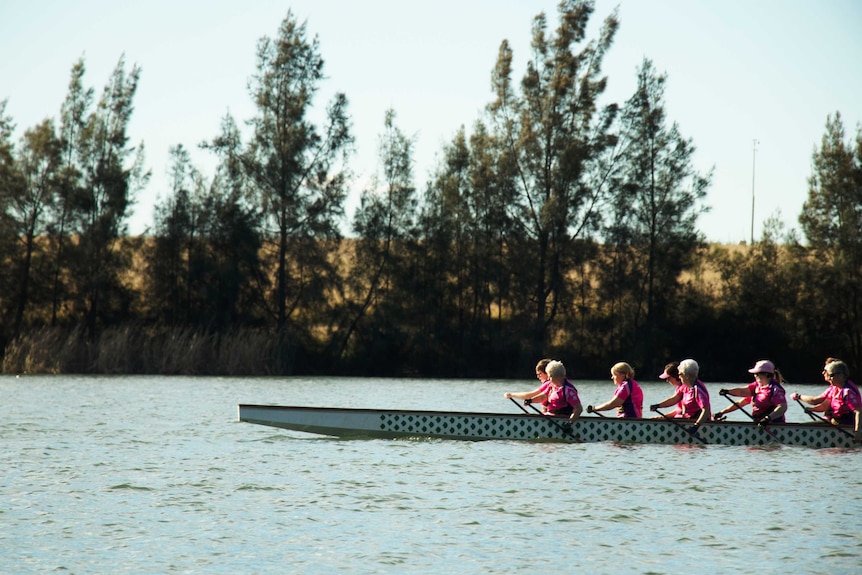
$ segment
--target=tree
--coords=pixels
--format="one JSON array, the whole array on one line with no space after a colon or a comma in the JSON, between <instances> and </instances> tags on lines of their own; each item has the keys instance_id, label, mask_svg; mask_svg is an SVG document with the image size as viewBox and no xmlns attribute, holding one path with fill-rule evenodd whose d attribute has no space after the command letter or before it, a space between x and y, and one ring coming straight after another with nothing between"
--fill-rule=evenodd
<instances>
[{"instance_id":1,"label":"tree","mask_svg":"<svg viewBox=\"0 0 862 575\"><path fill-rule=\"evenodd\" d=\"M13 140L15 125L12 118L6 114L7 101L3 99L0 103L0 263L5 269L13 261L17 242L15 222L10 212L13 199L20 194L24 186L23 180L15 158L15 146ZM0 317L2 321L3 329L0 333L0 353L4 349L7 342L13 332L7 327L12 323L7 319L15 312L15 282L11 274L0 274Z\"/></svg>"},{"instance_id":2,"label":"tree","mask_svg":"<svg viewBox=\"0 0 862 575\"><path fill-rule=\"evenodd\" d=\"M329 305L330 290L336 279L330 256L336 244L330 241L340 237L338 222L342 216L348 176L346 158L352 143L345 95L338 92L327 107L323 124L319 127L309 119L314 98L323 79L323 64L317 38L308 40L305 23L300 25L289 11L274 39L264 37L258 42L256 72L249 82L249 90L257 109L257 115L249 121L252 132L248 146L234 148L238 164L262 213L265 263L274 270L274 290L266 296L278 332L283 334L289 326L295 333L310 333L316 320L314 316ZM213 148L225 144L214 142Z\"/></svg>"},{"instance_id":3,"label":"tree","mask_svg":"<svg viewBox=\"0 0 862 575\"><path fill-rule=\"evenodd\" d=\"M643 365L654 360L657 350L664 356L669 350L661 348L663 335L672 332L671 307L680 289L680 273L693 265L705 241L696 226L698 216L706 210L700 203L705 196L712 176L698 174L691 163L695 148L691 140L684 138L675 122L668 127L664 105L665 75L656 72L651 61L645 58L638 72L638 88L622 109L618 160L606 213L604 264L599 267L600 288L603 298L611 307L604 311L613 318L610 332L615 340L610 347L618 352L634 348L636 361Z\"/></svg>"},{"instance_id":4,"label":"tree","mask_svg":"<svg viewBox=\"0 0 862 575\"><path fill-rule=\"evenodd\" d=\"M70 267L71 252L69 245L72 212L77 198L80 194L78 190L82 176L82 167L80 163L80 154L85 146L87 116L90 112L94 99L94 89L84 87L83 79L86 71L84 60L80 58L72 67L67 94L61 108L59 137L62 149L62 166L60 179L57 191L57 201L50 211L48 231L48 236L51 246L52 269L51 274L51 325L57 325L62 307L69 296L72 287L67 272Z\"/></svg>"},{"instance_id":5,"label":"tree","mask_svg":"<svg viewBox=\"0 0 862 575\"><path fill-rule=\"evenodd\" d=\"M793 377L798 371L801 358L809 359L810 351L797 337L802 295L805 289L799 280L803 277L799 265L800 257L791 233L782 237L783 226L778 213L765 220L762 238L747 249L739 250L715 247L710 255L714 268L718 270L721 280L717 293L713 294L714 323L704 329L702 357L712 365L719 366L722 357L734 357L753 362L763 358L773 359L786 377ZM722 377L732 377L733 370L728 370ZM717 367L715 377L719 376L721 367Z\"/></svg>"},{"instance_id":6,"label":"tree","mask_svg":"<svg viewBox=\"0 0 862 575\"><path fill-rule=\"evenodd\" d=\"M439 365L439 357L447 357L446 365L453 375L475 374L484 367L490 369L518 361L517 353L509 353L518 338L505 335L503 326L510 309L518 308L510 298L511 273L506 244L513 240L514 227L507 207L516 200L512 168L505 148L483 122L477 121L469 138L462 127L445 148L440 162L425 192L420 220L423 254L421 295L425 303L422 324L423 350L434 350L437 355L426 354L429 368Z\"/></svg>"},{"instance_id":7,"label":"tree","mask_svg":"<svg viewBox=\"0 0 862 575\"><path fill-rule=\"evenodd\" d=\"M511 217L519 226L507 251L520 265L514 275L519 300L532 302L533 310L516 310L528 323L534 356L541 353L558 312L565 308L568 295L567 278L575 263L569 254L577 251L576 240L585 237L596 223L595 207L604 190L601 180L590 181L592 167L615 140L610 130L618 108L614 104L598 111L598 100L606 86L606 78L601 76L601 65L618 28L616 12L607 17L596 40L589 41L576 53L575 48L585 40L588 21L594 9L594 2L587 0L563 0L559 6L559 29L548 38L545 14L534 18L532 52L517 94L512 82L512 53L506 41L502 42L492 80L496 98L488 108L497 135L514 167L517 195L511 207Z\"/></svg>"},{"instance_id":8,"label":"tree","mask_svg":"<svg viewBox=\"0 0 862 575\"><path fill-rule=\"evenodd\" d=\"M64 253L55 269L59 278L63 266L68 265L70 292L75 310L90 337L94 337L100 325L124 319L130 299L120 280L120 274L127 266L128 254L114 248L118 241L127 234L127 220L134 195L149 180L149 172L143 171L144 151L142 145L137 148L128 146L127 132L141 69L136 66L127 74L124 58L120 58L94 110L90 111L91 91L83 89L81 82L84 72L83 61L79 61L73 68L69 94L63 107L62 137L66 167L56 230L63 243L68 235L77 240L67 245L60 243Z\"/></svg>"},{"instance_id":9,"label":"tree","mask_svg":"<svg viewBox=\"0 0 862 575\"><path fill-rule=\"evenodd\" d=\"M171 188L170 195L154 207L154 231L151 247L148 251L148 300L155 316L169 325L193 322L192 302L193 282L192 269L195 256L200 250L203 212L200 199L205 185L202 175L191 163L190 154L181 144L170 149L171 162L170 166Z\"/></svg>"},{"instance_id":10,"label":"tree","mask_svg":"<svg viewBox=\"0 0 862 575\"><path fill-rule=\"evenodd\" d=\"M383 133L379 137L378 151L380 170L373 180L370 188L363 190L353 220L352 229L356 235L354 257L349 274L349 323L341 336L336 354L341 357L347 351L350 341L359 331L373 335L374 343L360 337L362 343L353 346L354 356L363 355L368 365L378 365L402 354L392 352L395 347L402 349L409 345L405 333L416 298L411 289L412 278L411 269L415 264L417 198L413 178L413 155L414 139L405 135L397 126L395 110L390 109L385 112ZM373 349L381 349L380 357L375 357ZM358 329L364 323L370 325L364 330Z\"/></svg>"},{"instance_id":11,"label":"tree","mask_svg":"<svg viewBox=\"0 0 862 575\"><path fill-rule=\"evenodd\" d=\"M36 273L36 265L46 247L43 240L49 225L47 212L55 205L61 166L61 147L51 120L45 120L34 128L28 130L24 133L16 158L18 182L9 198L10 231L14 234L18 246L8 267L11 276L15 277L14 308L11 335L14 339L19 333L24 320L25 311L32 301L32 286L45 277L42 272Z\"/></svg>"},{"instance_id":12,"label":"tree","mask_svg":"<svg viewBox=\"0 0 862 575\"><path fill-rule=\"evenodd\" d=\"M839 356L855 365L862 363L862 237L859 232L862 227L862 127L858 127L855 145L845 141L845 134L840 112L827 118L826 127L819 150L815 150L812 157L812 174L809 179L809 193L799 220L819 270L817 285L811 287L819 294L821 306L818 314L810 319L816 327L815 335L824 347L823 354Z\"/></svg>"},{"instance_id":13,"label":"tree","mask_svg":"<svg viewBox=\"0 0 862 575\"><path fill-rule=\"evenodd\" d=\"M213 183L208 185L199 170L192 165L189 153L182 145L171 148L171 194L156 208L155 231L148 259L149 297L157 317L169 325L190 325L218 331L239 326L241 322L254 323L256 306L250 295L259 266L260 237L256 226L257 216L242 198L242 185L234 185L233 174L225 163L219 164ZM230 121L225 121L223 138L231 138L236 128Z\"/></svg>"}]
</instances>

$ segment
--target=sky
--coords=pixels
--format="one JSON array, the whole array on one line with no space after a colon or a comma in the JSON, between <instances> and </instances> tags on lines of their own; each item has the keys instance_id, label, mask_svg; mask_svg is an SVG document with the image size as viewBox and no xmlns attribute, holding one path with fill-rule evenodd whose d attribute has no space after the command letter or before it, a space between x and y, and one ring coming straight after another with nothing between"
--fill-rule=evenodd
<instances>
[{"instance_id":1,"label":"sky","mask_svg":"<svg viewBox=\"0 0 862 575\"><path fill-rule=\"evenodd\" d=\"M445 146L462 126L469 130L493 97L490 80L500 43L506 38L513 50L515 70L521 70L529 56L532 19L545 11L551 30L558 24L556 0L363 0L256 0L236 1L0 0L0 98L17 127L16 138L48 117L58 118L73 64L83 56L87 70L83 83L94 88L98 97L121 57L142 70L129 131L132 146L143 142L152 179L138 194L130 222L131 233L142 233L153 224L153 206L168 193L169 148L180 143L191 151L193 162L211 177L215 159L197 145L217 136L222 118L229 113L241 124L256 113L246 86L254 71L256 44L261 37L275 37L289 9L319 41L327 78L321 85L315 107L321 111L336 91L347 94L357 150L349 166L357 176L348 203L348 218L359 194L377 171L377 147L387 108L395 110L397 127L414 138L416 187L423 189ZM700 173L715 169L706 200L711 212L700 217L699 227L711 242L734 243L750 240L753 215L755 240L761 237L764 220L777 215L788 229L795 228L807 194L812 155L825 132L827 116L840 112L849 142L862 118L862 2L853 0L597 0L588 37L595 38L601 22L617 7L622 24L602 69L610 81L602 103L623 102L635 91L637 70L645 57L667 76L665 114L697 148L693 163Z\"/></svg>"}]
</instances>

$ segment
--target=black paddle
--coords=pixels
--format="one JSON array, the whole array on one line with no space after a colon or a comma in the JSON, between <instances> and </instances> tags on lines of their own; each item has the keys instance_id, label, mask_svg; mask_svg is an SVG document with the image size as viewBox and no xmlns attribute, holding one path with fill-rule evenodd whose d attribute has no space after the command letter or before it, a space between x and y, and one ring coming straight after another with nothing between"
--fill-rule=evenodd
<instances>
[{"instance_id":1,"label":"black paddle","mask_svg":"<svg viewBox=\"0 0 862 575\"><path fill-rule=\"evenodd\" d=\"M664 419L677 426L681 429L688 435L696 439L705 445L709 444L706 440L702 438L697 435L697 430L693 433L690 432L688 428L687 428L679 422L675 421L674 418L668 417L667 415L660 411L658 407L651 408L651 410L661 415Z\"/></svg>"},{"instance_id":2,"label":"black paddle","mask_svg":"<svg viewBox=\"0 0 862 575\"><path fill-rule=\"evenodd\" d=\"M554 420L553 416L549 416L545 414L539 410L531 403L527 404L538 414L546 418L564 434L568 436L575 441L581 441L572 433L571 429L559 424ZM525 409L525 413L527 413Z\"/></svg>"},{"instance_id":3,"label":"black paddle","mask_svg":"<svg viewBox=\"0 0 862 575\"><path fill-rule=\"evenodd\" d=\"M801 400L797 398L795 400L810 417L815 421L823 421L830 424L837 428L841 432L855 440L855 435L840 426L833 423L832 420L821 416L817 415L806 407L801 401Z\"/></svg>"},{"instance_id":4,"label":"black paddle","mask_svg":"<svg viewBox=\"0 0 862 575\"><path fill-rule=\"evenodd\" d=\"M812 420L816 421L820 420L820 418L816 416L802 403L800 399L796 398L795 400L800 406L803 410L804 412L810 416Z\"/></svg>"},{"instance_id":5,"label":"black paddle","mask_svg":"<svg viewBox=\"0 0 862 575\"><path fill-rule=\"evenodd\" d=\"M517 406L526 414L529 415L529 412L517 401L514 398L510 397L509 399Z\"/></svg>"},{"instance_id":6,"label":"black paddle","mask_svg":"<svg viewBox=\"0 0 862 575\"><path fill-rule=\"evenodd\" d=\"M757 421L743 406L732 399L729 395L726 390L720 390L719 394L725 397L729 401L733 404L741 411L747 415L751 420L772 437L779 443L783 443L773 432L766 427L766 423L762 421Z\"/></svg>"},{"instance_id":7,"label":"black paddle","mask_svg":"<svg viewBox=\"0 0 862 575\"><path fill-rule=\"evenodd\" d=\"M606 418L607 417L598 411L595 411L591 405L588 405L587 410L588 413L591 413L596 415L602 418Z\"/></svg>"}]
</instances>

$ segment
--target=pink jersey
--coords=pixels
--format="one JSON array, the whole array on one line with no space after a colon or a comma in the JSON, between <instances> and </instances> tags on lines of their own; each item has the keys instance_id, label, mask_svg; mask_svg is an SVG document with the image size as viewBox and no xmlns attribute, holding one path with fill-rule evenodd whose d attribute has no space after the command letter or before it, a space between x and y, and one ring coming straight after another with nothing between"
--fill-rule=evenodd
<instances>
[{"instance_id":1,"label":"pink jersey","mask_svg":"<svg viewBox=\"0 0 862 575\"><path fill-rule=\"evenodd\" d=\"M709 394L704 385L699 379L690 388L682 382L677 388L677 393L682 395L681 405L682 411L677 417L690 418L696 418L699 414L701 410L710 408Z\"/></svg>"},{"instance_id":2,"label":"pink jersey","mask_svg":"<svg viewBox=\"0 0 862 575\"><path fill-rule=\"evenodd\" d=\"M618 407L617 417L642 418L643 394L642 389L635 380L625 380L617 386L613 397L623 399L623 404Z\"/></svg>"},{"instance_id":3,"label":"pink jersey","mask_svg":"<svg viewBox=\"0 0 862 575\"><path fill-rule=\"evenodd\" d=\"M840 392L840 388L836 386L831 385L816 398L819 400L824 400L831 404L834 395ZM823 401L819 401L819 403Z\"/></svg>"},{"instance_id":4,"label":"pink jersey","mask_svg":"<svg viewBox=\"0 0 862 575\"><path fill-rule=\"evenodd\" d=\"M830 406L833 412L834 417L838 418L857 409L862 409L862 397L860 397L860 390L852 381L848 380L843 387L829 386L835 389L830 399Z\"/></svg>"},{"instance_id":5,"label":"pink jersey","mask_svg":"<svg viewBox=\"0 0 862 575\"><path fill-rule=\"evenodd\" d=\"M751 401L753 408L753 416L756 420L767 414L780 405L786 403L785 389L778 382L773 379L764 385L759 385L757 381L746 386L751 394ZM783 417L778 419L783 422Z\"/></svg>"},{"instance_id":6,"label":"pink jersey","mask_svg":"<svg viewBox=\"0 0 862 575\"><path fill-rule=\"evenodd\" d=\"M566 379L564 383L560 388L549 383L547 390L546 408L548 413L558 415L566 415L571 414L574 407L580 404L578 393L575 387Z\"/></svg>"},{"instance_id":7,"label":"pink jersey","mask_svg":"<svg viewBox=\"0 0 862 575\"><path fill-rule=\"evenodd\" d=\"M548 380L543 381L538 389L539 389L539 394L544 394L546 397L542 404L545 411L547 410L548 404L548 398L549 390L552 386L550 379L546 379Z\"/></svg>"}]
</instances>

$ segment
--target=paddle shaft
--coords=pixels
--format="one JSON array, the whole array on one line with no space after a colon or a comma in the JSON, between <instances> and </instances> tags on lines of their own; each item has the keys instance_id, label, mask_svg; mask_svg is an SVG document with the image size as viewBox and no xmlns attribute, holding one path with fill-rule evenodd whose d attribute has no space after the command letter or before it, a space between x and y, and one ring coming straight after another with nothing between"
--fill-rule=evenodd
<instances>
[{"instance_id":1,"label":"paddle shaft","mask_svg":"<svg viewBox=\"0 0 862 575\"><path fill-rule=\"evenodd\" d=\"M800 406L803 410L806 413L810 416L812 420L817 421L822 418L820 418L815 415L803 404L801 400L797 398L795 400Z\"/></svg>"},{"instance_id":2,"label":"paddle shaft","mask_svg":"<svg viewBox=\"0 0 862 575\"><path fill-rule=\"evenodd\" d=\"M817 415L813 412L804 406L800 399L795 399L803 409L813 420L818 421L823 421L832 425L847 436L852 437L855 441L855 435L840 426L832 422L832 420L822 416Z\"/></svg>"},{"instance_id":3,"label":"paddle shaft","mask_svg":"<svg viewBox=\"0 0 862 575\"><path fill-rule=\"evenodd\" d=\"M739 403L732 399L729 395L725 393L726 394L721 394L737 408L741 411L747 416L754 422L756 422L752 414L751 414Z\"/></svg>"},{"instance_id":4,"label":"paddle shaft","mask_svg":"<svg viewBox=\"0 0 862 575\"><path fill-rule=\"evenodd\" d=\"M524 413L529 415L529 412L517 401L513 398L510 397L509 399L517 406L521 409Z\"/></svg>"},{"instance_id":5,"label":"paddle shaft","mask_svg":"<svg viewBox=\"0 0 862 575\"><path fill-rule=\"evenodd\" d=\"M747 411L742 405L734 400L727 394L722 394L723 396L740 410L744 413L755 423L778 442L783 443L772 431L765 427L766 423L756 421L752 414Z\"/></svg>"},{"instance_id":6,"label":"paddle shaft","mask_svg":"<svg viewBox=\"0 0 862 575\"><path fill-rule=\"evenodd\" d=\"M679 422L675 421L673 418L669 417L657 408L653 410L658 413L666 420L677 426L681 429L688 435L696 439L705 445L709 444L705 439L701 438L696 434L690 434L687 428Z\"/></svg>"},{"instance_id":7,"label":"paddle shaft","mask_svg":"<svg viewBox=\"0 0 862 575\"><path fill-rule=\"evenodd\" d=\"M568 436L575 441L579 441L577 437L570 431L566 429L561 425L556 422L553 418L553 416L549 416L539 410L531 403L528 405L538 414L544 417L547 417L550 422L560 430L563 434Z\"/></svg>"}]
</instances>

